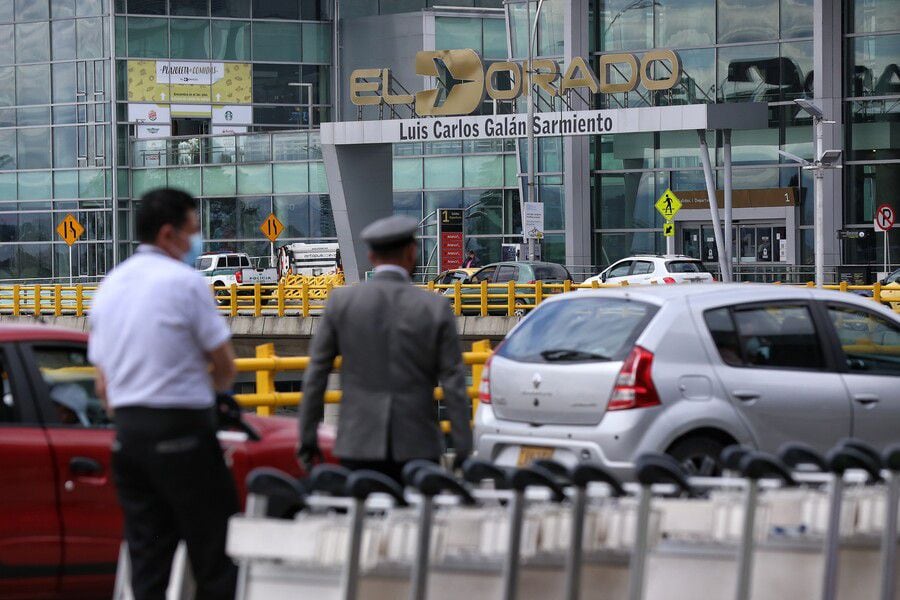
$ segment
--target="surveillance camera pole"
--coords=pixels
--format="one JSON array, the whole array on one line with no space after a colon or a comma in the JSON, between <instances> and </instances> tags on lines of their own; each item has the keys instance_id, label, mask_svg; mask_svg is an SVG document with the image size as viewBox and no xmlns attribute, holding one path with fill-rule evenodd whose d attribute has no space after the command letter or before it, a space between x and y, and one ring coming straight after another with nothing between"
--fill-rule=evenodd
<instances>
[{"instance_id":1,"label":"surveillance camera pole","mask_svg":"<svg viewBox=\"0 0 900 600\"><path fill-rule=\"evenodd\" d=\"M535 202L535 186L534 125L534 88L532 83L534 46L539 16L544 0L539 0L537 5L533 23L530 24L528 46L527 89L527 169L528 173L526 191L527 202ZM522 231L527 237L527 248L528 260L534 261L536 257L536 240L528 232ZM524 227L524 213L522 217Z\"/></svg>"},{"instance_id":2,"label":"surveillance camera pole","mask_svg":"<svg viewBox=\"0 0 900 600\"><path fill-rule=\"evenodd\" d=\"M825 248L824 221L824 168L822 162L824 152L823 141L823 132L824 120L823 116L813 116L815 130L816 150L814 193L814 252L815 274L815 284L817 288L822 288L824 284Z\"/></svg>"}]
</instances>

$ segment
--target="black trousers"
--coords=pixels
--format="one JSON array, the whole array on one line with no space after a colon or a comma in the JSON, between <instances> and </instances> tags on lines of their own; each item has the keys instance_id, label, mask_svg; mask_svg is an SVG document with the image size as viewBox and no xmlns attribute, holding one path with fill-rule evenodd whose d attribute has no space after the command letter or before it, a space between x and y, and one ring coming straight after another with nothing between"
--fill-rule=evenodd
<instances>
[{"instance_id":1,"label":"black trousers","mask_svg":"<svg viewBox=\"0 0 900 600\"><path fill-rule=\"evenodd\" d=\"M116 409L117 438L113 448L112 470L124 519L124 534L129 548L132 570L132 588L135 600L163 600L170 575L172 560L179 540L185 540L192 569L197 586L197 600L233 600L237 573L235 565L225 554L227 519L239 510L236 490L216 436L215 413L211 410L133 408Z\"/></svg>"}]
</instances>

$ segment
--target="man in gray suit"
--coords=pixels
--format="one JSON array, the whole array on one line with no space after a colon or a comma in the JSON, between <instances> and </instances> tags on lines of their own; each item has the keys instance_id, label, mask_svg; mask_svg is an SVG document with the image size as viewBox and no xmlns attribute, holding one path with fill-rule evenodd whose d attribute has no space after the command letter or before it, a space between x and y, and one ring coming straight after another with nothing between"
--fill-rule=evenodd
<instances>
[{"instance_id":1,"label":"man in gray suit","mask_svg":"<svg viewBox=\"0 0 900 600\"><path fill-rule=\"evenodd\" d=\"M303 381L303 399L300 409L300 446L297 457L307 468L322 457L317 446L317 426L323 417L326 382L336 356L342 355L341 379L343 391L334 453L348 469L374 469L400 481L403 464L414 459L439 460L443 447L433 387L441 382L458 466L469 454L472 446L469 405L461 350L454 319L446 298L411 286L410 276L418 261L417 222L409 217L396 216L376 221L362 231L361 237L370 247L369 257L375 268L374 278L358 285L332 290L310 348L310 362Z\"/></svg>"}]
</instances>

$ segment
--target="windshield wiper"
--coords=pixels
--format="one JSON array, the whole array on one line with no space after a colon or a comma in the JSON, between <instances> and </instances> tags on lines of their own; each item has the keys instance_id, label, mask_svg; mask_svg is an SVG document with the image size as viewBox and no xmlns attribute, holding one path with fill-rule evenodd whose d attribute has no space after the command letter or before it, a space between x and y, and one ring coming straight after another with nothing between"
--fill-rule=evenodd
<instances>
[{"instance_id":1,"label":"windshield wiper","mask_svg":"<svg viewBox=\"0 0 900 600\"><path fill-rule=\"evenodd\" d=\"M595 353L571 349L551 349L540 352L540 354L546 361L568 361L591 360L610 360L610 357Z\"/></svg>"}]
</instances>

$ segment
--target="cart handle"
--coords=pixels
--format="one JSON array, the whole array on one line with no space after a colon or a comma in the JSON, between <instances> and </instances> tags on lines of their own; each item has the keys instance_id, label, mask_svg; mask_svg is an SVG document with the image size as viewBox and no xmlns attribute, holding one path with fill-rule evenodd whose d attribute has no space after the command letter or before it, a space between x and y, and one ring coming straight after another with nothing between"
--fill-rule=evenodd
<instances>
[{"instance_id":1,"label":"cart handle","mask_svg":"<svg viewBox=\"0 0 900 600\"><path fill-rule=\"evenodd\" d=\"M470 506L474 505L476 501L467 489L457 480L448 473L442 471L434 464L433 468L423 467L418 470L415 475L414 486L425 496L435 496L445 491L450 492L458 496L463 504Z\"/></svg>"},{"instance_id":2,"label":"cart handle","mask_svg":"<svg viewBox=\"0 0 900 600\"><path fill-rule=\"evenodd\" d=\"M346 485L350 474L350 470L342 466L330 464L318 464L311 471L309 479L310 490L313 491L326 493L335 496L347 496Z\"/></svg>"},{"instance_id":3,"label":"cart handle","mask_svg":"<svg viewBox=\"0 0 900 600\"><path fill-rule=\"evenodd\" d=\"M347 480L346 487L347 495L359 500L364 500L374 493L382 493L391 496L397 505L406 506L407 504L403 496L403 491L398 483L393 479L379 472L370 470L359 470L351 472Z\"/></svg>"},{"instance_id":4,"label":"cart handle","mask_svg":"<svg viewBox=\"0 0 900 600\"><path fill-rule=\"evenodd\" d=\"M416 476L422 469L441 468L437 464L426 459L414 459L404 464L402 471L402 478L405 484L409 486L413 486L415 481Z\"/></svg>"},{"instance_id":5,"label":"cart handle","mask_svg":"<svg viewBox=\"0 0 900 600\"><path fill-rule=\"evenodd\" d=\"M869 476L870 482L876 482L881 480L880 470L878 465L866 454L854 448L846 447L835 447L827 453L826 460L830 471L838 475L842 476L847 469L860 469L866 471Z\"/></svg>"},{"instance_id":6,"label":"cart handle","mask_svg":"<svg viewBox=\"0 0 900 600\"><path fill-rule=\"evenodd\" d=\"M797 442L792 442L786 444L781 447L778 453L779 458L788 466L794 470L798 470L799 465L812 465L820 472L828 472L828 466L822 456L809 445Z\"/></svg>"},{"instance_id":7,"label":"cart handle","mask_svg":"<svg viewBox=\"0 0 900 600\"><path fill-rule=\"evenodd\" d=\"M603 468L596 464L588 463L580 463L572 470L571 477L572 482L576 487L585 488L592 482L602 482L608 485L611 489L613 496L618 497L623 497L626 493L618 479Z\"/></svg>"},{"instance_id":8,"label":"cart handle","mask_svg":"<svg viewBox=\"0 0 900 600\"><path fill-rule=\"evenodd\" d=\"M276 518L292 518L296 513L305 508L306 491L296 479L277 469L269 467L259 467L252 470L246 477L247 493L267 498L266 509L266 516Z\"/></svg>"},{"instance_id":9,"label":"cart handle","mask_svg":"<svg viewBox=\"0 0 900 600\"><path fill-rule=\"evenodd\" d=\"M846 448L852 448L868 456L880 468L882 464L882 458L878 451L871 445L857 438L845 438L838 442L838 445Z\"/></svg>"},{"instance_id":10,"label":"cart handle","mask_svg":"<svg viewBox=\"0 0 900 600\"><path fill-rule=\"evenodd\" d=\"M558 480L565 484L572 482L569 470L563 464L551 459L538 459L530 463L534 466L537 466L549 472Z\"/></svg>"},{"instance_id":11,"label":"cart handle","mask_svg":"<svg viewBox=\"0 0 900 600\"><path fill-rule=\"evenodd\" d=\"M559 484L552 473L546 469L536 465L515 470L511 478L511 485L513 489L520 492L524 492L529 487L544 487L550 490L552 494L552 500L555 502L562 502L566 497L564 490Z\"/></svg>"},{"instance_id":12,"label":"cart handle","mask_svg":"<svg viewBox=\"0 0 900 600\"><path fill-rule=\"evenodd\" d=\"M900 472L900 443L896 443L889 446L884 450L882 458L883 463L886 468L893 472Z\"/></svg>"},{"instance_id":13,"label":"cart handle","mask_svg":"<svg viewBox=\"0 0 900 600\"><path fill-rule=\"evenodd\" d=\"M776 478L781 479L787 486L793 486L797 484L790 472L788 467L780 460L776 457L766 453L757 451L752 451L745 454L741 460L739 470L745 477L753 480L757 480L765 478Z\"/></svg>"},{"instance_id":14,"label":"cart handle","mask_svg":"<svg viewBox=\"0 0 900 600\"><path fill-rule=\"evenodd\" d=\"M508 471L486 461L477 459L470 459L463 464L463 476L466 481L475 484L479 484L484 480L492 480L496 489L509 489L510 485L510 476Z\"/></svg>"},{"instance_id":15,"label":"cart handle","mask_svg":"<svg viewBox=\"0 0 900 600\"><path fill-rule=\"evenodd\" d=\"M649 486L659 483L668 483L673 484L690 496L695 496L696 492L689 483L681 467L673 457L667 455L652 453L647 453L638 457L636 464L636 473L638 481L645 486Z\"/></svg>"},{"instance_id":16,"label":"cart handle","mask_svg":"<svg viewBox=\"0 0 900 600\"><path fill-rule=\"evenodd\" d=\"M720 454L720 460L724 468L733 471L739 471L742 459L752 450L739 444L733 444L723 449Z\"/></svg>"}]
</instances>

